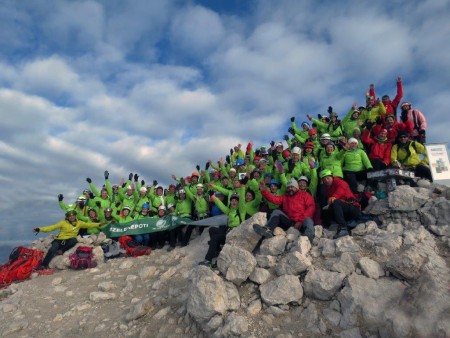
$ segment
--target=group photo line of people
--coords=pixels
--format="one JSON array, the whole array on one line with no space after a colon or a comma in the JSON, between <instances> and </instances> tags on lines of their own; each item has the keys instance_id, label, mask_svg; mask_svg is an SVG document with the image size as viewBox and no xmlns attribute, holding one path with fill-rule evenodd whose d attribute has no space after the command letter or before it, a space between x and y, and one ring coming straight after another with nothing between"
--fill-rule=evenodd
<instances>
[{"instance_id":1,"label":"group photo line of people","mask_svg":"<svg viewBox=\"0 0 450 338\"><path fill-rule=\"evenodd\" d=\"M166 187L159 185L157 179L146 183L138 173L130 173L113 184L110 180L109 171L104 171L104 183L95 182L86 177L88 186L73 203L66 204L63 194L58 195L59 206L65 211L65 219L53 225L33 228L33 232L50 232L59 230L39 269L47 269L51 259L76 245L78 236L97 234L110 223L120 224L147 218L163 218L170 215L197 221L220 215L227 215L227 224L209 227L209 246L204 259L200 264L210 265L218 255L229 231L259 212L266 212L268 221L266 225L253 224L254 231L264 238L271 237L276 226L286 230L290 227L295 227L313 243L314 237L314 226L320 224L326 228L333 224L338 226L334 238L351 235L351 230L371 196L381 197L379 181L367 177L367 172L393 168L413 171L416 177L433 181L425 149L427 123L424 114L407 101L400 103L403 97L402 79L398 77L396 82L397 92L393 100L387 95L377 98L374 85L370 85L365 98L365 105L352 104L347 113L339 114L330 105L325 114L318 114L316 118L309 114L299 123L296 115L290 118L290 125L282 139L257 147L251 142L244 146L240 144L234 145L226 155L216 161L209 160L204 164L195 166L195 171L183 177L171 176L173 183ZM172 251L175 247L188 245L194 230L200 234L207 227L188 224L170 230L134 235L133 240L140 245L160 250L168 244L167 250ZM415 180L409 180L406 184L415 185Z\"/></svg>"}]
</instances>

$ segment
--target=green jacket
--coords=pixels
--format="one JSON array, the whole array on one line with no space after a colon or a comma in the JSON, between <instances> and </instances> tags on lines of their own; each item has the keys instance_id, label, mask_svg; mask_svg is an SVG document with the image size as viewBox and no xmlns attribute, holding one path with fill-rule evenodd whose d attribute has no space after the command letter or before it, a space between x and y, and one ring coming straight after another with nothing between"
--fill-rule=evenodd
<instances>
[{"instance_id":1,"label":"green jacket","mask_svg":"<svg viewBox=\"0 0 450 338\"><path fill-rule=\"evenodd\" d=\"M191 218L192 216L192 201L188 198L183 199L185 200L178 199L175 205L175 214L183 218Z\"/></svg>"},{"instance_id":2,"label":"green jacket","mask_svg":"<svg viewBox=\"0 0 450 338\"><path fill-rule=\"evenodd\" d=\"M206 217L209 213L209 204L205 196L206 195L199 196L196 192L195 196L189 189L186 189L186 194L189 199L194 202L194 209L197 213L197 217Z\"/></svg>"},{"instance_id":3,"label":"green jacket","mask_svg":"<svg viewBox=\"0 0 450 338\"><path fill-rule=\"evenodd\" d=\"M352 114L353 116L354 109L350 109L350 110L341 123L343 131L344 136L347 138L353 137L353 132L355 128L361 128L358 124L363 121L359 117L356 119L352 119Z\"/></svg>"},{"instance_id":4,"label":"green jacket","mask_svg":"<svg viewBox=\"0 0 450 338\"><path fill-rule=\"evenodd\" d=\"M396 164L393 162L397 161L404 167L410 167L415 168L419 164L428 165L428 159L426 155L426 151L424 146L420 143L415 141L408 141L405 146L401 146L398 144L394 144L391 151L391 164ZM424 155L422 160L419 155Z\"/></svg>"},{"instance_id":5,"label":"green jacket","mask_svg":"<svg viewBox=\"0 0 450 338\"><path fill-rule=\"evenodd\" d=\"M362 150L358 148L354 150L348 150L343 153L342 160L342 168L343 170L356 172L372 168L372 165L366 153Z\"/></svg>"},{"instance_id":6,"label":"green jacket","mask_svg":"<svg viewBox=\"0 0 450 338\"><path fill-rule=\"evenodd\" d=\"M341 161L344 151L340 151L336 150L330 154L327 154L325 150L321 151L321 156L319 160L320 168L320 170L328 169L332 171L333 176L337 176L338 177L343 178L342 164Z\"/></svg>"},{"instance_id":7,"label":"green jacket","mask_svg":"<svg viewBox=\"0 0 450 338\"><path fill-rule=\"evenodd\" d=\"M236 208L230 208L224 205L222 201L218 198L214 198L214 203L218 206L221 211L228 216L228 225L230 228L234 228L240 225L245 219L245 201L244 199L240 197L238 207ZM245 191L244 187L239 190Z\"/></svg>"}]
</instances>

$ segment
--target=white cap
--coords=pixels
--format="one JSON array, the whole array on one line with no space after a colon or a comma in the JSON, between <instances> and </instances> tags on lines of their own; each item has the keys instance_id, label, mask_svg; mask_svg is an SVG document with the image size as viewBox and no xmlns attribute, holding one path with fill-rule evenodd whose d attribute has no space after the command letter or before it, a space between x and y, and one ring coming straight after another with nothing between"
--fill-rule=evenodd
<instances>
[{"instance_id":1,"label":"white cap","mask_svg":"<svg viewBox=\"0 0 450 338\"><path fill-rule=\"evenodd\" d=\"M352 137L352 139L351 137L348 141L348 143L354 143L358 144L358 140L357 139Z\"/></svg>"},{"instance_id":2,"label":"white cap","mask_svg":"<svg viewBox=\"0 0 450 338\"><path fill-rule=\"evenodd\" d=\"M202 188L202 190L204 186L202 185L204 184L198 184L196 185L197 189L200 188Z\"/></svg>"},{"instance_id":3,"label":"white cap","mask_svg":"<svg viewBox=\"0 0 450 338\"><path fill-rule=\"evenodd\" d=\"M322 133L321 139L324 139L331 140L331 138L330 134L326 133L324 133L323 135Z\"/></svg>"},{"instance_id":4,"label":"white cap","mask_svg":"<svg viewBox=\"0 0 450 338\"><path fill-rule=\"evenodd\" d=\"M292 178L288 181L287 186L287 187L292 186L298 189L299 188L298 183L294 178Z\"/></svg>"},{"instance_id":5,"label":"white cap","mask_svg":"<svg viewBox=\"0 0 450 338\"><path fill-rule=\"evenodd\" d=\"M277 142L275 145L276 147L283 146L283 145L281 142Z\"/></svg>"},{"instance_id":6,"label":"white cap","mask_svg":"<svg viewBox=\"0 0 450 338\"><path fill-rule=\"evenodd\" d=\"M170 209L170 208L176 206L174 204L170 203L169 203L167 208Z\"/></svg>"},{"instance_id":7,"label":"white cap","mask_svg":"<svg viewBox=\"0 0 450 338\"><path fill-rule=\"evenodd\" d=\"M166 210L166 207L164 205L160 205L158 208L158 210Z\"/></svg>"},{"instance_id":8,"label":"white cap","mask_svg":"<svg viewBox=\"0 0 450 338\"><path fill-rule=\"evenodd\" d=\"M298 154L300 155L301 153L301 149L299 147L295 147L292 149L292 153L294 154Z\"/></svg>"},{"instance_id":9,"label":"white cap","mask_svg":"<svg viewBox=\"0 0 450 338\"><path fill-rule=\"evenodd\" d=\"M308 182L309 182L308 178L305 176L301 176L298 180L299 181L303 181L301 180Z\"/></svg>"},{"instance_id":10,"label":"white cap","mask_svg":"<svg viewBox=\"0 0 450 338\"><path fill-rule=\"evenodd\" d=\"M141 192L147 192L147 188L146 187L142 187L138 190Z\"/></svg>"},{"instance_id":11,"label":"white cap","mask_svg":"<svg viewBox=\"0 0 450 338\"><path fill-rule=\"evenodd\" d=\"M232 172L236 172L236 169L235 168L231 168L230 171L230 172L234 171Z\"/></svg>"}]
</instances>

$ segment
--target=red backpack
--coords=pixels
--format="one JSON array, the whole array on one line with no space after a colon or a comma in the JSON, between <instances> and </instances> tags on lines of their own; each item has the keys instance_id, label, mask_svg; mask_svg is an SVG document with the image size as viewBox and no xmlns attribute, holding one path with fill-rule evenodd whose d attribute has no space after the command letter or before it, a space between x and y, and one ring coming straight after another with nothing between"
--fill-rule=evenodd
<instances>
[{"instance_id":1,"label":"red backpack","mask_svg":"<svg viewBox=\"0 0 450 338\"><path fill-rule=\"evenodd\" d=\"M79 270L93 268L97 266L97 264L93 259L94 257L93 252L93 248L91 247L83 246L79 246L73 254L69 256L70 264L71 269L75 269Z\"/></svg>"},{"instance_id":2,"label":"red backpack","mask_svg":"<svg viewBox=\"0 0 450 338\"><path fill-rule=\"evenodd\" d=\"M126 256L129 257L136 257L144 255L149 255L152 251L150 247L145 246L141 245L134 241L132 237L130 236L123 236L119 238L119 242L122 248L126 250Z\"/></svg>"},{"instance_id":3,"label":"red backpack","mask_svg":"<svg viewBox=\"0 0 450 338\"><path fill-rule=\"evenodd\" d=\"M13 249L9 257L9 260L4 264L0 266L0 288L6 287L14 281L19 281L28 279L31 275L34 268L38 267L41 263L43 258L43 252L33 249L20 246Z\"/></svg>"}]
</instances>

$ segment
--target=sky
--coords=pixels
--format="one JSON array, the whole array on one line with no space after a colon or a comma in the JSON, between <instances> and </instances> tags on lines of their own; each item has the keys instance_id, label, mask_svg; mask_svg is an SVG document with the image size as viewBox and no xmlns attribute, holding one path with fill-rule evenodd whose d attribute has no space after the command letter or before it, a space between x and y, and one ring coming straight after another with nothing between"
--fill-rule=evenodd
<instances>
[{"instance_id":1,"label":"sky","mask_svg":"<svg viewBox=\"0 0 450 338\"><path fill-rule=\"evenodd\" d=\"M395 96L397 76L403 79L405 100L424 113L428 122L427 137L429 143L448 143L450 92L449 0L409 1L314 0L220 1L140 0L128 1L0 0L0 241L30 240L32 227L54 224L65 216L58 205L57 194L64 194L66 203L72 203L87 185L86 178L90 177L98 188L104 183L103 172L108 169L113 184L130 173L138 173L147 183L156 180L165 186L172 183L171 175L189 176L198 164L203 168L207 160L216 161L227 154L234 145L253 142L256 148L282 139L294 115L298 122L306 120L306 114L324 114L330 105L342 118L355 101L362 105L370 84L374 83L377 94Z\"/></svg>"}]
</instances>

